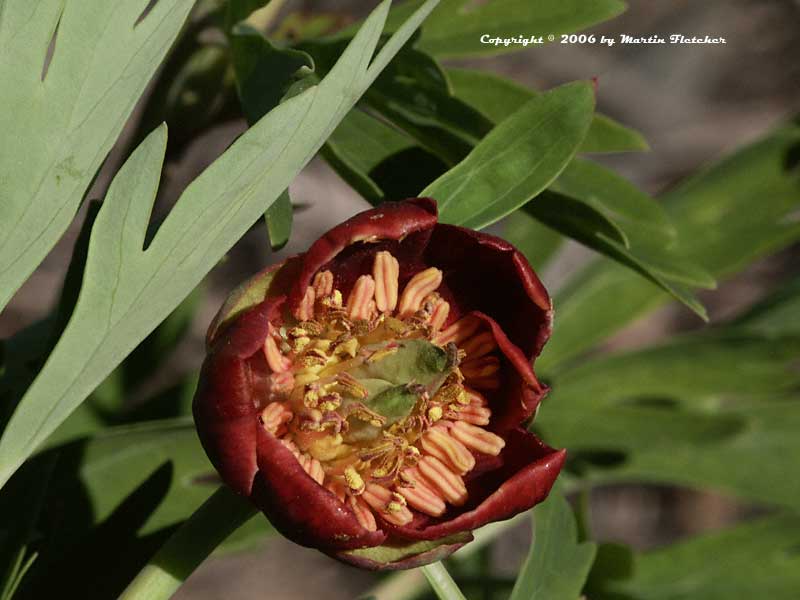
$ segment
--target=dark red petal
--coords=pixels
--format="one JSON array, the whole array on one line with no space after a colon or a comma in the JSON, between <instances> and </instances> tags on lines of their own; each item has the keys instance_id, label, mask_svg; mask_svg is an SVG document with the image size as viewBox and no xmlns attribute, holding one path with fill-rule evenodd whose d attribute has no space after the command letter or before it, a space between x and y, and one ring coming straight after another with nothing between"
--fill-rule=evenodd
<instances>
[{"instance_id":1,"label":"dark red petal","mask_svg":"<svg viewBox=\"0 0 800 600\"><path fill-rule=\"evenodd\" d=\"M256 470L256 435L258 427L257 398L261 376L259 365L262 346L268 330L269 319L277 315L285 301L284 296L265 301L244 313L217 337L204 362L193 404L194 417L199 437L207 454L225 482L240 494L249 495ZM257 360L250 359L258 353Z\"/></svg>"},{"instance_id":2,"label":"dark red petal","mask_svg":"<svg viewBox=\"0 0 800 600\"><path fill-rule=\"evenodd\" d=\"M407 527L391 527L391 535L414 540L434 540L460 532L473 530L491 522L507 519L534 506L546 498L564 463L566 451L552 449L541 442L534 434L519 428L507 432L506 445L499 458L499 466L477 473L483 469L475 469L476 475L467 481L469 500L465 509L452 509L437 519L425 519L418 517Z\"/></svg>"},{"instance_id":3,"label":"dark red petal","mask_svg":"<svg viewBox=\"0 0 800 600\"><path fill-rule=\"evenodd\" d=\"M276 438L259 427L257 451L258 472L255 477L251 499L264 512L271 522L283 535L299 544L333 552L381 545L387 537L383 531L370 532L359 524L353 512L332 494L307 475L292 453Z\"/></svg>"},{"instance_id":4,"label":"dark red petal","mask_svg":"<svg viewBox=\"0 0 800 600\"><path fill-rule=\"evenodd\" d=\"M533 414L546 393L548 388L539 382L532 368L531 363L519 347L513 344L496 320L480 312L474 311L470 314L482 319L488 326L494 337L500 351L506 359L501 371L502 387L497 393L487 393L492 411L491 430L498 432L516 428Z\"/></svg>"},{"instance_id":5,"label":"dark red petal","mask_svg":"<svg viewBox=\"0 0 800 600\"><path fill-rule=\"evenodd\" d=\"M323 268L346 248L354 246L358 249L367 245L369 264L363 266L359 260L359 271L352 279L361 274L371 272L371 256L380 249L375 243L384 240L402 240L417 232L428 232L437 222L436 204L432 199L418 198L399 202L386 202L373 209L362 212L330 230L317 240L302 257L302 266L289 297L289 306L292 311L298 306L315 273ZM336 286L346 295L352 284L341 275L337 277ZM402 265L404 261L402 256L396 256ZM424 246L424 242L420 240L418 246Z\"/></svg>"},{"instance_id":6,"label":"dark red petal","mask_svg":"<svg viewBox=\"0 0 800 600\"><path fill-rule=\"evenodd\" d=\"M438 224L434 229L425 252L424 260L427 265L437 267L444 272L444 285L453 313L449 321L473 310L481 312L493 318L516 346L531 360L538 355L550 334L552 322L552 305L547 292L524 256L510 244L494 236L455 226Z\"/></svg>"}]
</instances>

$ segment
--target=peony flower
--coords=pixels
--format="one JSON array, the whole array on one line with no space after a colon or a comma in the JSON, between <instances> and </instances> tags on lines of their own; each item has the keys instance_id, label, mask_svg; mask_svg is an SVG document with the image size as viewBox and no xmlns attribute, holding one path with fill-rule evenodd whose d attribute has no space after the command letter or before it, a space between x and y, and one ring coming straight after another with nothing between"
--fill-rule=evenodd
<instances>
[{"instance_id":1,"label":"peony flower","mask_svg":"<svg viewBox=\"0 0 800 600\"><path fill-rule=\"evenodd\" d=\"M438 223L435 201L423 198L385 204L362 213L328 231L305 252L255 276L231 295L208 330L208 351L193 406L201 443L226 484L252 501L284 536L351 564L372 569L408 568L442 559L472 539L471 531L493 521L507 519L545 499L564 462L565 453L548 447L524 427L546 391L530 366L550 334L552 309L548 294L524 257L507 242L487 234Z\"/></svg>"}]
</instances>

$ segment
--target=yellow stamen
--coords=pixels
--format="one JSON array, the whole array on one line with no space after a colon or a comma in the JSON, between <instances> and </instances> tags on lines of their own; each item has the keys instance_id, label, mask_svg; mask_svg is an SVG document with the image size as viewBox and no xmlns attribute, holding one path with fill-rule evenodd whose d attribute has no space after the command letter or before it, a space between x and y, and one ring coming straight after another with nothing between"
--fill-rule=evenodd
<instances>
[{"instance_id":1,"label":"yellow stamen","mask_svg":"<svg viewBox=\"0 0 800 600\"><path fill-rule=\"evenodd\" d=\"M358 495L364 492L365 488L365 484L363 479L353 466L349 466L345 468L344 475L345 481L352 494Z\"/></svg>"},{"instance_id":2,"label":"yellow stamen","mask_svg":"<svg viewBox=\"0 0 800 600\"><path fill-rule=\"evenodd\" d=\"M398 311L401 317L405 318L414 314L420 307L424 298L438 288L442 280L442 271L434 267L431 267L421 272L416 274L407 284L399 301Z\"/></svg>"},{"instance_id":3,"label":"yellow stamen","mask_svg":"<svg viewBox=\"0 0 800 600\"><path fill-rule=\"evenodd\" d=\"M347 305L347 312L350 319L368 320L371 316L370 312L370 305L375 289L375 280L369 275L362 275L357 280L348 298Z\"/></svg>"},{"instance_id":4,"label":"yellow stamen","mask_svg":"<svg viewBox=\"0 0 800 600\"><path fill-rule=\"evenodd\" d=\"M464 421L456 421L450 429L450 434L466 446L478 452L495 456L499 455L505 444L505 440L493 433Z\"/></svg>"},{"instance_id":5,"label":"yellow stamen","mask_svg":"<svg viewBox=\"0 0 800 600\"><path fill-rule=\"evenodd\" d=\"M399 261L388 252L384 251L376 253L373 267L373 275L375 283L375 300L377 310L383 313L394 311L397 305L398 295Z\"/></svg>"},{"instance_id":6,"label":"yellow stamen","mask_svg":"<svg viewBox=\"0 0 800 600\"><path fill-rule=\"evenodd\" d=\"M441 406L434 406L429 409L427 414L428 418L431 422L435 422L441 419L443 415L443 410Z\"/></svg>"}]
</instances>

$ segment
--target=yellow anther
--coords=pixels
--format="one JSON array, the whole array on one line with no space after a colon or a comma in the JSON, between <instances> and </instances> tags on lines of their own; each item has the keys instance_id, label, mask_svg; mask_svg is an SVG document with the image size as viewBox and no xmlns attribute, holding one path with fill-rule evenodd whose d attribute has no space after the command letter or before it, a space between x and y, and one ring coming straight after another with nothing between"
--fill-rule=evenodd
<instances>
[{"instance_id":1,"label":"yellow anther","mask_svg":"<svg viewBox=\"0 0 800 600\"><path fill-rule=\"evenodd\" d=\"M441 419L443 415L443 409L439 406L434 406L427 410L429 411L427 413L428 418L431 422L435 422Z\"/></svg>"},{"instance_id":2,"label":"yellow anther","mask_svg":"<svg viewBox=\"0 0 800 600\"><path fill-rule=\"evenodd\" d=\"M341 293L338 289L334 289L329 295L325 296L321 302L326 308L335 310L341 308L343 303L343 298Z\"/></svg>"},{"instance_id":3,"label":"yellow anther","mask_svg":"<svg viewBox=\"0 0 800 600\"><path fill-rule=\"evenodd\" d=\"M466 340L460 345L460 349L464 351L468 360L479 358L493 351L497 346L494 336L491 331L485 331Z\"/></svg>"},{"instance_id":4,"label":"yellow anther","mask_svg":"<svg viewBox=\"0 0 800 600\"><path fill-rule=\"evenodd\" d=\"M309 320L314 318L314 305L316 298L316 294L314 288L310 286L308 286L300 303L294 313L295 318L301 321Z\"/></svg>"},{"instance_id":5,"label":"yellow anther","mask_svg":"<svg viewBox=\"0 0 800 600\"><path fill-rule=\"evenodd\" d=\"M291 361L282 355L275 339L271 334L268 334L265 340L263 348L267 363L269 367L273 372L278 373L288 371L291 365Z\"/></svg>"},{"instance_id":6,"label":"yellow anther","mask_svg":"<svg viewBox=\"0 0 800 600\"><path fill-rule=\"evenodd\" d=\"M428 430L421 438L421 445L423 450L428 454L437 458L447 465L450 469L462 475L474 468L475 464L475 458L463 444L449 435L444 427L437 427Z\"/></svg>"},{"instance_id":7,"label":"yellow anther","mask_svg":"<svg viewBox=\"0 0 800 600\"><path fill-rule=\"evenodd\" d=\"M346 372L341 372L336 375L335 382L340 389L341 392L359 399L363 399L368 397L368 390L357 380L353 376Z\"/></svg>"},{"instance_id":8,"label":"yellow anther","mask_svg":"<svg viewBox=\"0 0 800 600\"><path fill-rule=\"evenodd\" d=\"M377 484L369 483L365 491L362 496L363 500L375 511L380 513L381 517L390 523L401 526L410 523L413 519L413 515L407 507L402 505L397 501L392 493L386 488Z\"/></svg>"},{"instance_id":9,"label":"yellow anther","mask_svg":"<svg viewBox=\"0 0 800 600\"><path fill-rule=\"evenodd\" d=\"M346 355L352 358L356 356L359 346L358 340L354 337L353 337L340 344L335 347L334 354L339 356Z\"/></svg>"},{"instance_id":10,"label":"yellow anther","mask_svg":"<svg viewBox=\"0 0 800 600\"><path fill-rule=\"evenodd\" d=\"M443 346L449 342L453 342L458 345L464 340L472 336L477 331L481 324L481 320L474 316L469 315L460 319L451 325L436 336L433 341L437 344Z\"/></svg>"},{"instance_id":11,"label":"yellow anther","mask_svg":"<svg viewBox=\"0 0 800 600\"><path fill-rule=\"evenodd\" d=\"M466 446L478 452L495 456L497 456L505 446L505 440L493 433L464 421L456 421L450 429L450 434Z\"/></svg>"},{"instance_id":12,"label":"yellow anther","mask_svg":"<svg viewBox=\"0 0 800 600\"><path fill-rule=\"evenodd\" d=\"M310 344L311 340L310 338L305 336L301 336L294 340L294 352L301 352Z\"/></svg>"},{"instance_id":13,"label":"yellow anther","mask_svg":"<svg viewBox=\"0 0 800 600\"><path fill-rule=\"evenodd\" d=\"M344 474L345 482L352 493L357 495L363 493L365 489L365 484L363 479L353 466L349 466L345 468Z\"/></svg>"},{"instance_id":14,"label":"yellow anther","mask_svg":"<svg viewBox=\"0 0 800 600\"><path fill-rule=\"evenodd\" d=\"M416 274L407 284L399 300L398 312L403 319L414 314L419 309L424 298L438 288L442 280L442 271L434 267L431 267Z\"/></svg>"},{"instance_id":15,"label":"yellow anther","mask_svg":"<svg viewBox=\"0 0 800 600\"><path fill-rule=\"evenodd\" d=\"M375 282L371 275L362 275L356 281L348 298L347 305L347 313L349 318L353 320L367 320L371 317L370 310L370 302L372 301L375 288Z\"/></svg>"},{"instance_id":16,"label":"yellow anther","mask_svg":"<svg viewBox=\"0 0 800 600\"><path fill-rule=\"evenodd\" d=\"M375 299L377 311L383 312L392 312L396 308L399 288L398 284L399 272L399 261L388 252L383 251L376 253L373 267L373 275L375 283Z\"/></svg>"},{"instance_id":17,"label":"yellow anther","mask_svg":"<svg viewBox=\"0 0 800 600\"><path fill-rule=\"evenodd\" d=\"M334 284L333 274L329 271L318 272L314 277L313 282L313 287L316 298L320 299L329 296L333 290L333 282Z\"/></svg>"}]
</instances>

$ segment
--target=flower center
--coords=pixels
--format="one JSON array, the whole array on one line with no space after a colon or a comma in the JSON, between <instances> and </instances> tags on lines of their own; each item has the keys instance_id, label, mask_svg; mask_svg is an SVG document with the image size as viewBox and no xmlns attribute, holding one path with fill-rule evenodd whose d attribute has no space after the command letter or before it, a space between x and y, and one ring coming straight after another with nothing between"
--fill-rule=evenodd
<instances>
[{"instance_id":1,"label":"flower center","mask_svg":"<svg viewBox=\"0 0 800 600\"><path fill-rule=\"evenodd\" d=\"M499 358L493 333L482 329L482 320L468 315L442 330L451 307L436 291L442 282L442 271L432 267L416 274L399 294L399 263L389 252L378 252L371 273L359 277L345 302L330 271L317 272L294 316L295 320L281 327L271 325L263 349L272 374L261 409L261 424L292 452L307 474L349 506L365 529L377 530L376 516L390 523L403 526L413 521L413 510L432 516L441 516L449 505L460 506L468 500L464 476L474 468L478 454L498 455L506 442L485 428L492 414L481 391L499 388Z\"/></svg>"}]
</instances>

